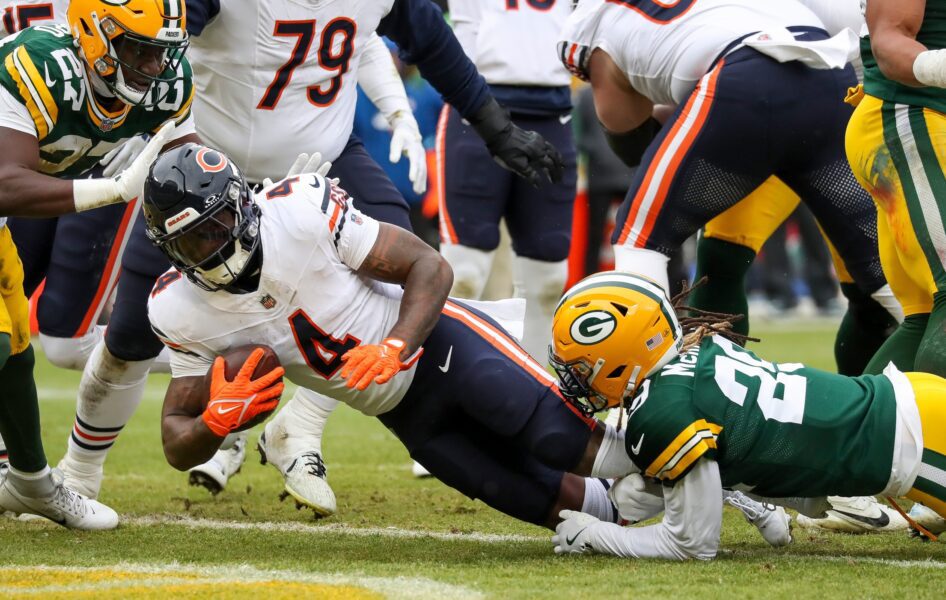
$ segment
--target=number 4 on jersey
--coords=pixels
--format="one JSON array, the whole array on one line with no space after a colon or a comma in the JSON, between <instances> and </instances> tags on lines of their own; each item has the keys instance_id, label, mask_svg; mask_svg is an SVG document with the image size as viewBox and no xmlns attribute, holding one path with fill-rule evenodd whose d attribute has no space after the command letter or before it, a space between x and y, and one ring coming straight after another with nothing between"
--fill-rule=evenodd
<instances>
[{"instance_id":1,"label":"number 4 on jersey","mask_svg":"<svg viewBox=\"0 0 946 600\"><path fill-rule=\"evenodd\" d=\"M360 344L360 340L347 333L343 339L334 338L316 325L303 310L299 309L288 318L297 346L302 353L308 365L327 379L331 379L342 365L342 356L350 350Z\"/></svg>"},{"instance_id":2,"label":"number 4 on jersey","mask_svg":"<svg viewBox=\"0 0 946 600\"><path fill-rule=\"evenodd\" d=\"M322 30L317 53L318 64L325 70L338 72L331 80L328 89L323 90L320 85L312 85L305 88L309 102L318 107L324 107L332 104L341 88L342 78L348 71L353 53L356 28L354 21L344 17L339 17L330 21ZM293 37L297 38L289 60L278 69L257 106L260 110L274 110L284 90L289 83L296 68L303 64L308 56L315 36L316 20L281 20L275 22L273 34L280 37ZM337 50L332 49L339 37L340 43Z\"/></svg>"}]
</instances>

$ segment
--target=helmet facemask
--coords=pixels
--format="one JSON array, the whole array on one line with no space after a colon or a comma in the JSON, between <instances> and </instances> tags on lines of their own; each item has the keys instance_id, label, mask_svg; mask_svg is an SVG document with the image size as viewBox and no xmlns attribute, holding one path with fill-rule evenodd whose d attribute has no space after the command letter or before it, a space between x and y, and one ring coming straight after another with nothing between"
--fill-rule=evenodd
<instances>
[{"instance_id":1,"label":"helmet facemask","mask_svg":"<svg viewBox=\"0 0 946 600\"><path fill-rule=\"evenodd\" d=\"M178 75L178 68L189 43L186 32L172 27L162 28L155 37L138 34L108 14L100 19L97 12L92 12L88 17L80 20L81 33L74 31L73 35L87 44L79 43L80 50L91 71L97 90L118 98L126 104L152 107L165 100L174 89L175 83L184 79ZM100 56L88 56L92 48L99 49Z\"/></svg>"},{"instance_id":2,"label":"helmet facemask","mask_svg":"<svg viewBox=\"0 0 946 600\"><path fill-rule=\"evenodd\" d=\"M199 287L209 291L215 291L228 288L236 282L245 271L260 243L259 230L259 209L251 199L249 189L243 180L232 179L227 187L224 198L208 197L206 201L209 208L204 214L190 216L189 209L169 219L163 224L168 233L164 234L153 223L148 230L148 236L168 257L173 266Z\"/></svg>"},{"instance_id":3,"label":"helmet facemask","mask_svg":"<svg viewBox=\"0 0 946 600\"><path fill-rule=\"evenodd\" d=\"M628 367L620 365L609 373L602 373L606 366L604 358L600 358L592 365L580 358L569 363L564 361L556 355L552 346L549 345L549 362L559 379L559 387L562 395L587 416L620 405L634 394L641 379L639 365L634 368L624 387L624 392L621 398L612 400L595 389L594 382L598 377L611 378L621 378Z\"/></svg>"}]
</instances>

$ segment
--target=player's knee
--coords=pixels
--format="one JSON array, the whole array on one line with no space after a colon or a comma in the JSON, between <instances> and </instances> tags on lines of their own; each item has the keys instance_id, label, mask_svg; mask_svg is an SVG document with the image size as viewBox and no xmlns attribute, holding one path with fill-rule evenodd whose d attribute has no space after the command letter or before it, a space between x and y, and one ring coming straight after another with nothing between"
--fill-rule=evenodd
<instances>
[{"instance_id":1,"label":"player's knee","mask_svg":"<svg viewBox=\"0 0 946 600\"><path fill-rule=\"evenodd\" d=\"M129 331L122 328L109 326L105 336L105 343L108 350L115 357L124 361L152 361L160 354L164 346L150 330L138 332Z\"/></svg>"},{"instance_id":2,"label":"player's knee","mask_svg":"<svg viewBox=\"0 0 946 600\"><path fill-rule=\"evenodd\" d=\"M102 330L96 326L91 332L83 336L75 337L60 337L45 334L41 332L39 337L45 354L50 363L60 368L78 370L84 369L85 365L95 346L102 338Z\"/></svg>"},{"instance_id":3,"label":"player's knee","mask_svg":"<svg viewBox=\"0 0 946 600\"><path fill-rule=\"evenodd\" d=\"M478 299L487 283L492 265L494 251L488 251L456 244L444 244L441 248L441 253L453 269L454 279L451 295L461 298Z\"/></svg>"},{"instance_id":4,"label":"player's knee","mask_svg":"<svg viewBox=\"0 0 946 600\"><path fill-rule=\"evenodd\" d=\"M549 392L542 399L520 435L532 454L547 467L564 471L573 471L583 459L593 431L586 422L566 406L561 398Z\"/></svg>"},{"instance_id":5,"label":"player's knee","mask_svg":"<svg viewBox=\"0 0 946 600\"><path fill-rule=\"evenodd\" d=\"M896 326L896 321L889 311L871 294L866 293L853 283L841 283L840 287L843 294L848 300L848 311L851 316L861 327L873 330L891 328Z\"/></svg>"},{"instance_id":6,"label":"player's knee","mask_svg":"<svg viewBox=\"0 0 946 600\"><path fill-rule=\"evenodd\" d=\"M715 238L703 237L699 241L697 251L698 270L702 274L706 275L711 282L726 279L742 280L749 270L755 257L755 252L749 247Z\"/></svg>"},{"instance_id":7,"label":"player's knee","mask_svg":"<svg viewBox=\"0 0 946 600\"><path fill-rule=\"evenodd\" d=\"M569 255L571 239L570 232L557 232L552 234L544 233L537 239L519 239L513 241L513 248L517 256L526 257L532 260L553 263L565 260Z\"/></svg>"}]
</instances>

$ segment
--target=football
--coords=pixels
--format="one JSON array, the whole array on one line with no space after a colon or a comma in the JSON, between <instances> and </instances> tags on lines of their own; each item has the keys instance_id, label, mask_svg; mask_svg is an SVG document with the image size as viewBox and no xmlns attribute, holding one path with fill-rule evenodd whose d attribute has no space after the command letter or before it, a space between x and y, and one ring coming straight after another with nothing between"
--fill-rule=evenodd
<instances>
[{"instance_id":1,"label":"football","mask_svg":"<svg viewBox=\"0 0 946 600\"><path fill-rule=\"evenodd\" d=\"M220 355L225 359L225 373L227 380L232 381L236 376L246 360L255 349L260 348L264 350L264 354L253 373L252 378L255 379L282 365L272 347L258 344L251 344L233 348ZM235 431L244 431L264 422L272 412L262 413L239 428ZM203 388L204 392L203 406L204 408L209 400L213 367L211 367L205 375Z\"/></svg>"}]
</instances>

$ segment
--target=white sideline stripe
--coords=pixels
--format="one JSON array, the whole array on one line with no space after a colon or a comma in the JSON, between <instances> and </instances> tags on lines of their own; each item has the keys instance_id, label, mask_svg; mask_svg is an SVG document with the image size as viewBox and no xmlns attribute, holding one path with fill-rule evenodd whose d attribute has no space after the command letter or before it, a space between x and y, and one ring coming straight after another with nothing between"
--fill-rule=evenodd
<instances>
[{"instance_id":1,"label":"white sideline stripe","mask_svg":"<svg viewBox=\"0 0 946 600\"><path fill-rule=\"evenodd\" d=\"M341 524L314 525L295 522L242 522L161 515L151 515L122 519L123 525L144 527L169 525L200 529L261 531L283 533L338 534L362 537L383 537L409 539L421 539L428 538L443 541L466 541L484 543L514 543L549 542L550 537L510 534L454 533L404 529L392 527L352 527Z\"/></svg>"},{"instance_id":2,"label":"white sideline stripe","mask_svg":"<svg viewBox=\"0 0 946 600\"><path fill-rule=\"evenodd\" d=\"M396 576L390 577L366 576L341 573L312 573L299 571L259 569L249 565L205 565L175 563L156 565L136 563L118 563L110 566L88 567L73 567L50 565L20 566L13 567L36 571L86 573L133 572L146 576L139 580L90 582L73 585L55 585L30 588L0 586L0 594L18 596L83 591L118 589L137 586L156 587L172 585L204 585L211 583L295 582L358 587L379 593L386 597L399 599L432 598L482 598L482 593L472 589L425 578ZM184 574L195 575L198 579L180 577Z\"/></svg>"},{"instance_id":3,"label":"white sideline stripe","mask_svg":"<svg viewBox=\"0 0 946 600\"><path fill-rule=\"evenodd\" d=\"M871 557L843 556L798 556L791 559L811 559L829 562L838 562L864 564L864 563L901 568L945 569L946 569L946 562L935 561L931 559L925 560L907 560L887 559Z\"/></svg>"}]
</instances>

